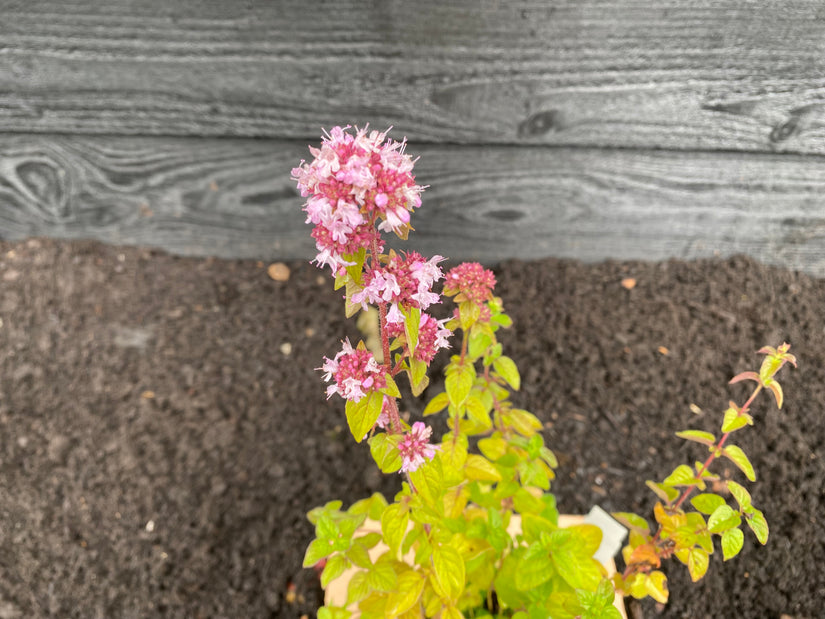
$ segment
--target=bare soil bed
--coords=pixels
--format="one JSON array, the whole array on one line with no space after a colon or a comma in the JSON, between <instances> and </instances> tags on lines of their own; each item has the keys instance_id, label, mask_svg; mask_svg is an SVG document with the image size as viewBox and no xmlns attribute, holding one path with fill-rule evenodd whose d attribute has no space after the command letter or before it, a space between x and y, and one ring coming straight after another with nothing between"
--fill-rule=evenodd
<instances>
[{"instance_id":1,"label":"bare soil bed","mask_svg":"<svg viewBox=\"0 0 825 619\"><path fill-rule=\"evenodd\" d=\"M366 449L348 438L341 399L326 400L317 367L338 349L343 336L359 337L353 322L344 319L340 296L323 273L307 263L292 263L289 281L272 281L263 263L174 257L157 251L80 242L31 241L0 243L0 536L0 618L68 617L293 618L314 614L322 595L314 571L301 569L303 552L313 533L304 513L335 497L349 503L379 491L390 497L398 488L399 478L377 474ZM677 439L673 432L691 427L715 431L730 398L741 398L746 387L725 385L735 373L758 366L757 348L789 341L801 368L782 371L787 405L778 413L766 397L755 408L756 425L736 437L753 462L759 479L748 486L771 526L770 540L763 549L748 531L742 555L725 564L714 554L707 578L692 586L683 565L668 564L671 602L663 609L650 602L630 605L635 617L822 618L825 598L825 425L825 282L739 258L693 262L583 264L569 261L508 262L497 266L498 291L516 324L501 338L522 371L523 386L515 401L545 421L545 437L561 462L554 488L563 512L585 512L592 505L650 514L655 500L643 481L665 476L677 464L702 457L702 448ZM731 464L718 470L742 482L743 477ZM426 399L408 405L415 418ZM625 277L637 280L632 290L620 285Z\"/></svg>"}]
</instances>

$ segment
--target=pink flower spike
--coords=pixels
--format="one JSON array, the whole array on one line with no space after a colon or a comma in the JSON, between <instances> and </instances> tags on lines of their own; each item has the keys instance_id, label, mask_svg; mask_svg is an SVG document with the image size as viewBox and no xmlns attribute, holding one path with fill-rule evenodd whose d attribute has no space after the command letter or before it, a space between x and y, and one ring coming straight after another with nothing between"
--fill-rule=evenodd
<instances>
[{"instance_id":1,"label":"pink flower spike","mask_svg":"<svg viewBox=\"0 0 825 619\"><path fill-rule=\"evenodd\" d=\"M421 422L415 422L410 431L404 438L399 445L399 451L402 458L402 466L399 472L413 472L419 468L425 461L432 460L438 447L427 443L431 435L432 429Z\"/></svg>"}]
</instances>

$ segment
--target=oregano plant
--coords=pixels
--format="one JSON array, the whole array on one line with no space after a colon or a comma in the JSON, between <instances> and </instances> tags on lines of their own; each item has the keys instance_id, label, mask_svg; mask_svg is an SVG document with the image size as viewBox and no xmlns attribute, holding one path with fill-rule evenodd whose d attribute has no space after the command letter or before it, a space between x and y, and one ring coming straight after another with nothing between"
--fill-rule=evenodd
<instances>
[{"instance_id":1,"label":"oregano plant","mask_svg":"<svg viewBox=\"0 0 825 619\"><path fill-rule=\"evenodd\" d=\"M706 461L679 467L660 483L648 483L659 499L654 509L655 531L638 514L615 514L630 530L629 545L622 551L627 569L611 577L595 557L603 532L590 523L561 528L554 495L550 492L557 460L542 438L540 419L510 401L522 382L515 362L504 353L496 333L512 323L495 291L495 274L476 263L463 263L444 273L439 265L445 258L387 250L382 232L407 240L423 188L416 184L405 143L388 140L386 132L336 127L326 134L319 148L309 147L314 159L293 169L292 176L306 200L304 208L318 252L313 262L330 269L335 288L343 291L346 316L377 307L381 350L343 340L341 350L322 364L328 397L343 397L348 427L356 443L365 443L381 472L400 475L400 490L391 500L377 493L344 509L342 501L333 501L308 513L317 537L308 546L303 566L317 568L324 587L354 567L344 604L321 607L319 619L418 617L512 617L516 619L621 618L613 602L616 593L667 601L668 591L661 560L674 556L687 564L694 581L705 574L716 534L726 560L740 551L744 540L739 526L744 521L764 544L768 526L741 484L725 482L737 505L707 490L714 459L729 458L753 481L753 469L743 451L728 440L733 432L753 423L750 408L760 391L770 390L781 407L782 390L775 376L786 362L796 364L786 345L761 350L767 356L760 371L742 374L733 380L757 383L749 400L725 410L720 436L688 429L678 436L708 446ZM437 352L446 348L452 353L445 371L445 389L427 402L422 415L446 414L448 430L437 442L423 420L408 423L399 413L399 380L404 377L416 397L429 385L428 369ZM427 310L448 296L455 305L449 319L435 319Z\"/></svg>"}]
</instances>

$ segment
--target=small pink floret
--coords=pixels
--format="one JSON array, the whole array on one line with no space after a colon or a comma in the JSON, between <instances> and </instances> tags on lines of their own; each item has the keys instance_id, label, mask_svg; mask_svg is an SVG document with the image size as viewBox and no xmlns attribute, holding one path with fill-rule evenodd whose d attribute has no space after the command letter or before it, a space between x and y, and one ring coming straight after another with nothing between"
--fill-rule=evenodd
<instances>
[{"instance_id":1,"label":"small pink floret","mask_svg":"<svg viewBox=\"0 0 825 619\"><path fill-rule=\"evenodd\" d=\"M412 426L410 430L399 445L399 451L402 458L402 466L399 472L414 472L428 460L432 460L438 447L427 443L433 430L421 422L415 422Z\"/></svg>"}]
</instances>

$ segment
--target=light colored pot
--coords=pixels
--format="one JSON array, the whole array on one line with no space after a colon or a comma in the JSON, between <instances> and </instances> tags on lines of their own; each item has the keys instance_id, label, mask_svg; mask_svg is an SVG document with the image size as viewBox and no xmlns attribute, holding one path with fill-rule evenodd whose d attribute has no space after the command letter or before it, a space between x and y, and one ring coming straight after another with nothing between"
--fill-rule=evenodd
<instances>
[{"instance_id":1,"label":"light colored pot","mask_svg":"<svg viewBox=\"0 0 825 619\"><path fill-rule=\"evenodd\" d=\"M605 568L609 577L616 573L616 566L613 558L620 548L627 531L623 526L614 520L598 506L594 506L586 516L574 515L560 515L558 523L563 528L580 524L592 524L598 526L603 532L602 544L594 556ZM358 569L354 567L347 570L329 584L325 591L325 605L342 606L346 601L349 582ZM367 519L355 534L359 536L374 532L381 533L381 523ZM521 532L521 520L519 515L513 514L507 531L512 537ZM369 550L369 557L374 561L387 550L386 544L380 543ZM622 596L617 593L614 600L614 605L620 612L624 619L628 619ZM411 549L402 559L412 565L414 559L414 553ZM360 617L357 607L354 603L349 609L353 613L352 619Z\"/></svg>"}]
</instances>

